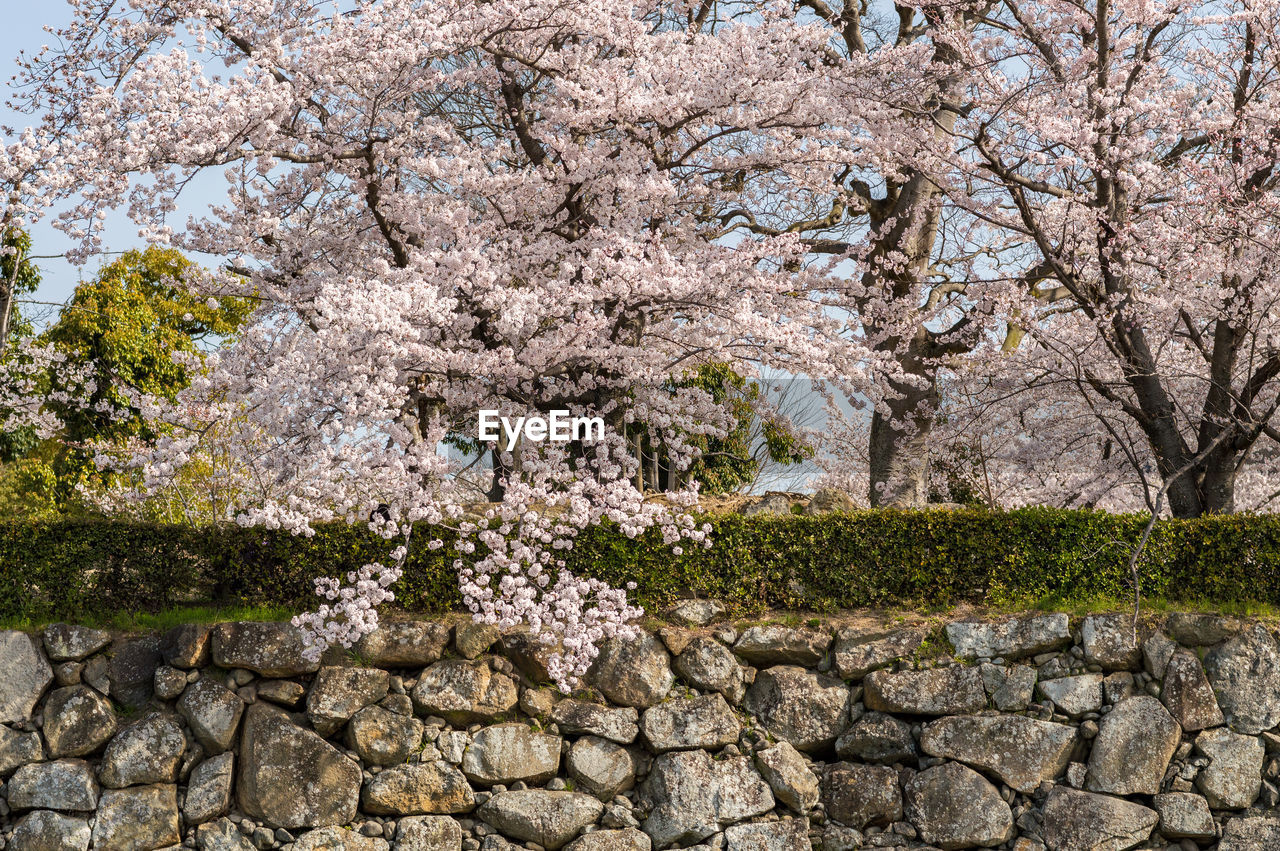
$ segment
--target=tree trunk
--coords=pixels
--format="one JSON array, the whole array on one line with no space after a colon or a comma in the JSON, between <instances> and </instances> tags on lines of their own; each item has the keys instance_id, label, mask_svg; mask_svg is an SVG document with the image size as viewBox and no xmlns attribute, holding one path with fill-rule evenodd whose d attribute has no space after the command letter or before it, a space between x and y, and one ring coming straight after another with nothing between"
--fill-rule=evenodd
<instances>
[{"instance_id":1,"label":"tree trunk","mask_svg":"<svg viewBox=\"0 0 1280 851\"><path fill-rule=\"evenodd\" d=\"M505 494L504 478L509 472L502 460L502 454L497 448L490 449L492 462L493 478L487 497L488 501L492 503L499 503L503 501Z\"/></svg>"},{"instance_id":2,"label":"tree trunk","mask_svg":"<svg viewBox=\"0 0 1280 851\"><path fill-rule=\"evenodd\" d=\"M13 281L0 279L0 358L4 355L10 332L13 306Z\"/></svg>"},{"instance_id":3,"label":"tree trunk","mask_svg":"<svg viewBox=\"0 0 1280 851\"><path fill-rule=\"evenodd\" d=\"M1235 509L1234 499L1235 493L1236 469L1234 463L1206 472L1201 489L1203 494L1202 501L1204 514L1226 514L1233 513Z\"/></svg>"},{"instance_id":4,"label":"tree trunk","mask_svg":"<svg viewBox=\"0 0 1280 851\"><path fill-rule=\"evenodd\" d=\"M890 384L898 397L886 401L890 416L885 416L878 410L872 415L869 457L870 465L870 504L874 507L917 507L925 505L929 499L927 479L929 448L928 444L938 399L935 374L922 375L926 386Z\"/></svg>"}]
</instances>

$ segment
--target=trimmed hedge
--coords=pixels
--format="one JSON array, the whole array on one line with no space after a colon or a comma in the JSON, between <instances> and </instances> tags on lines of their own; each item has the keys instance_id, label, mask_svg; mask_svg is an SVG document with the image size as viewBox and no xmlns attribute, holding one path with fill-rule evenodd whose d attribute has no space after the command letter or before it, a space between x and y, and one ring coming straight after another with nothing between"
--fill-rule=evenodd
<instances>
[{"instance_id":1,"label":"trimmed hedge","mask_svg":"<svg viewBox=\"0 0 1280 851\"><path fill-rule=\"evenodd\" d=\"M977 510L875 511L792 517L712 516L712 547L689 547L678 557L654 533L632 541L608 526L586 531L568 556L572 570L617 584L637 582L633 598L652 611L686 595L726 600L739 612L770 608L825 610L875 605L940 606L964 602L1012 605L1048 600L1121 597L1131 593L1127 560L1146 520L1144 516L1034 508L1003 512ZM203 530L100 521L62 521L50 523L0 522L0 617L73 617L83 612L154 611L193 601L307 607L314 604L312 577L337 574L384 557L392 545L360 527L325 526L308 538L262 529L224 528ZM1141 563L1143 593L1173 601L1253 602L1280 606L1280 515L1233 515L1158 522ZM432 532L418 530L404 577L395 587L400 607L438 613L459 607L451 546L433 551L422 545Z\"/></svg>"}]
</instances>

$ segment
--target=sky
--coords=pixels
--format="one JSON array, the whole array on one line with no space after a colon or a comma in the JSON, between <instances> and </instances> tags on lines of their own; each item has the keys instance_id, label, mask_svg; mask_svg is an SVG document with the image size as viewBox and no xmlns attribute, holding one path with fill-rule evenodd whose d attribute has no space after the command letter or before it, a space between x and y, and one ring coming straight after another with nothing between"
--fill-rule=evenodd
<instances>
[{"instance_id":1,"label":"sky","mask_svg":"<svg viewBox=\"0 0 1280 851\"><path fill-rule=\"evenodd\" d=\"M56 26L64 24L70 20L69 7L59 0L45 3L23 3L16 0L0 0L6 5L5 26L0 28L0 79L3 83L6 102L11 95L10 79L16 71L14 59L20 51L33 52L45 44L51 43L52 37L42 29L46 24ZM62 260L41 259L36 262L42 272L41 288L34 298L44 301L63 302L70 296L79 277L85 270L79 269ZM69 241L44 221L32 227L32 252L37 255L59 254L69 248ZM0 124L19 130L32 122L29 117L12 111L5 103L0 103Z\"/></svg>"},{"instance_id":2,"label":"sky","mask_svg":"<svg viewBox=\"0 0 1280 851\"><path fill-rule=\"evenodd\" d=\"M43 2L23 2L19 0L0 0L4 13L4 26L0 28L0 84L4 89L4 97L0 99L0 125L19 130L32 123L30 117L11 110L3 103L11 97L10 79L17 70L13 60L20 51L35 52L43 45L53 43L54 37L42 29L47 25L57 27L67 24L71 19L70 8L64 0L47 0ZM68 300L79 280L91 278L110 257L90 259L84 266L78 267L51 255L61 255L71 246L70 241L50 225L47 218L31 227L32 251L42 275L40 290L31 298L43 302L63 303ZM108 251L118 252L140 247L143 243L137 234L137 228L121 213L107 219L104 242ZM187 215L204 207L212 200L212 192L201 196L198 192L179 207L180 221L185 221ZM50 318L57 310L36 305L24 305L24 313L39 320Z\"/></svg>"}]
</instances>

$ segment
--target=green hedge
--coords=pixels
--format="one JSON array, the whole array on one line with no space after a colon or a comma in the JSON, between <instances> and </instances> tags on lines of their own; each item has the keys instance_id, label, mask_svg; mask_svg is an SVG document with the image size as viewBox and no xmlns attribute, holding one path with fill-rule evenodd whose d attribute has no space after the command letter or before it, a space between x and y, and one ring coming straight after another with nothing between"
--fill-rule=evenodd
<instances>
[{"instance_id":1,"label":"green hedge","mask_svg":"<svg viewBox=\"0 0 1280 851\"><path fill-rule=\"evenodd\" d=\"M569 555L572 570L614 583L637 582L633 598L651 610L691 594L728 600L739 613L767 607L823 610L873 605L938 606L966 602L1014 605L1033 601L1122 597L1130 593L1127 560L1146 520L1142 516L1042 509L1009 511L867 511L811 517L713 517L712 547L687 546L678 557L654 533L631 541L610 527L588 530ZM261 529L200 530L98 521L63 521L52 523L0 522L0 617L73 617L82 612L153 611L188 602L213 600L230 604L306 606L313 604L312 577L342 572L385 557L391 545L359 527L325 526L309 538ZM1158 523L1141 564L1144 593L1174 601L1254 602L1280 607L1280 516L1233 515ZM459 607L450 546L433 551L422 545L432 534L420 529L403 578L395 588L401 607L436 613Z\"/></svg>"}]
</instances>

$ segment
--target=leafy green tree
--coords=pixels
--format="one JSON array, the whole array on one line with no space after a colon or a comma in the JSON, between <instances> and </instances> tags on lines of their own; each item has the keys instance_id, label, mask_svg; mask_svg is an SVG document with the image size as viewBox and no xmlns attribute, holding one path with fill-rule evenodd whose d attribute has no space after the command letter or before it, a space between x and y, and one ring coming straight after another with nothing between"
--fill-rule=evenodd
<instances>
[{"instance_id":1,"label":"leafy green tree","mask_svg":"<svg viewBox=\"0 0 1280 851\"><path fill-rule=\"evenodd\" d=\"M684 380L672 386L672 391L682 388L698 388L711 395L716 405L729 412L733 419L733 427L723 438L701 435L687 437L689 443L700 450L700 456L684 471L677 470L659 440L656 444L650 430L642 426L633 428L630 437L640 459L644 490L673 490L692 480L700 481L702 494L724 494L746 490L753 484L766 463L788 464L799 463L813 456L813 451L787 425L784 419L759 415L757 406L760 396L760 385L744 378L727 363L712 363L700 367Z\"/></svg>"},{"instance_id":2,"label":"leafy green tree","mask_svg":"<svg viewBox=\"0 0 1280 851\"><path fill-rule=\"evenodd\" d=\"M9 226L0 237L0 245L5 249L0 259L0 362L19 340L32 334L32 323L20 310L19 297L35 292L41 281L40 271L30 260L30 237L24 230ZM38 441L33 431L27 427L0 432L0 465L10 463L32 451Z\"/></svg>"},{"instance_id":3,"label":"leafy green tree","mask_svg":"<svg viewBox=\"0 0 1280 851\"><path fill-rule=\"evenodd\" d=\"M171 400L190 383L189 367L175 360L174 354L194 355L198 361L206 350L233 336L252 310L252 300L242 298L204 299L194 295L181 283L184 276L200 271L177 250L151 247L143 251L130 251L100 270L95 278L78 286L56 322L38 338L41 343L51 344L66 354L69 361L92 366L98 382L92 395L60 411L64 431L54 443L28 453L27 458L46 468L28 473L64 512L78 510L78 488L103 488L111 483L112 474L99 471L93 460L97 445L156 440L161 430L131 401L132 392ZM51 392L61 389L52 381Z\"/></svg>"},{"instance_id":4,"label":"leafy green tree","mask_svg":"<svg viewBox=\"0 0 1280 851\"><path fill-rule=\"evenodd\" d=\"M18 304L19 297L35 292L41 281L39 269L30 261L30 236L23 230L16 227L6 227L0 235L0 245L5 250L0 258L0 356L20 338L30 335L32 330L30 322L24 318Z\"/></svg>"}]
</instances>

